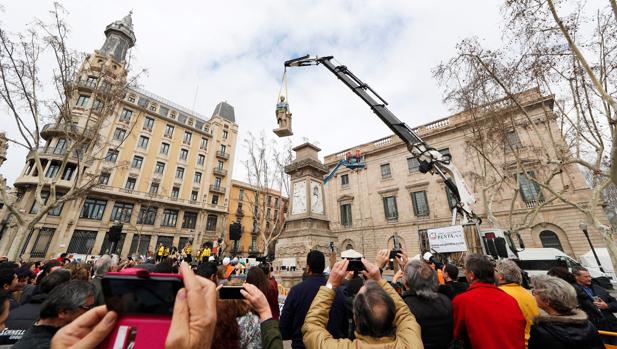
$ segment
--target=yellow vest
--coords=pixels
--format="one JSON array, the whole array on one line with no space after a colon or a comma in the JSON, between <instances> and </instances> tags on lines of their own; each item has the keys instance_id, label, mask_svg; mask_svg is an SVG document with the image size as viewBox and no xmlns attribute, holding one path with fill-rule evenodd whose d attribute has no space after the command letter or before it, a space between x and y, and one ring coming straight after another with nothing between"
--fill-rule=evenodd
<instances>
[{"instance_id":1,"label":"yellow vest","mask_svg":"<svg viewBox=\"0 0 617 349\"><path fill-rule=\"evenodd\" d=\"M209 248L205 248L202 253L202 258L205 257L210 257L211 253L211 249Z\"/></svg>"},{"instance_id":2,"label":"yellow vest","mask_svg":"<svg viewBox=\"0 0 617 349\"><path fill-rule=\"evenodd\" d=\"M158 255L161 256L162 256L165 250L164 246L160 246L162 247L159 247L158 251Z\"/></svg>"},{"instance_id":3,"label":"yellow vest","mask_svg":"<svg viewBox=\"0 0 617 349\"><path fill-rule=\"evenodd\" d=\"M539 315L539 309L536 302L535 297L531 293L531 292L517 284L511 283L499 286L500 289L504 291L511 296L516 300L526 320L525 335L525 347L527 348L528 341L530 336L530 328L533 323L533 319Z\"/></svg>"},{"instance_id":4,"label":"yellow vest","mask_svg":"<svg viewBox=\"0 0 617 349\"><path fill-rule=\"evenodd\" d=\"M190 255L192 254L192 246L189 246L185 247L185 254Z\"/></svg>"}]
</instances>

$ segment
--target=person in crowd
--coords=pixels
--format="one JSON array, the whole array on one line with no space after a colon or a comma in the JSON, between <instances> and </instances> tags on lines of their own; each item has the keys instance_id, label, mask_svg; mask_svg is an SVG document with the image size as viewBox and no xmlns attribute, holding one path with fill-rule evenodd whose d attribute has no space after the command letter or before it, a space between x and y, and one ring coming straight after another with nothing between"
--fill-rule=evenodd
<instances>
[{"instance_id":1,"label":"person in crowd","mask_svg":"<svg viewBox=\"0 0 617 349\"><path fill-rule=\"evenodd\" d=\"M557 266L548 270L547 275L557 277L562 279L569 283L569 284L573 285L577 282L574 276L569 270L567 267Z\"/></svg>"},{"instance_id":2,"label":"person in crowd","mask_svg":"<svg viewBox=\"0 0 617 349\"><path fill-rule=\"evenodd\" d=\"M423 256L423 261L432 267L436 271L439 285L443 285L445 282L445 280L442 269L442 264L438 262L437 261L431 252L425 252Z\"/></svg>"},{"instance_id":3,"label":"person in crowd","mask_svg":"<svg viewBox=\"0 0 617 349\"><path fill-rule=\"evenodd\" d=\"M64 265L66 263L67 259L67 253L61 253L59 257L56 259L61 263L59 264Z\"/></svg>"},{"instance_id":4,"label":"person in crowd","mask_svg":"<svg viewBox=\"0 0 617 349\"><path fill-rule=\"evenodd\" d=\"M89 281L90 279L90 272L88 268L86 267L85 263L72 263L70 264L74 264L74 266L71 271L71 278L72 280L76 280Z\"/></svg>"},{"instance_id":5,"label":"person in crowd","mask_svg":"<svg viewBox=\"0 0 617 349\"><path fill-rule=\"evenodd\" d=\"M378 267L364 259L362 261L366 270L362 273L368 280L355 297L353 304L356 327L356 339L336 339L327 331L328 314L335 298L336 290L341 284L347 272L348 260L344 259L334 265L328 279L326 286L322 286L312 302L302 328L303 338L307 348L352 348L373 347L396 348L419 348L423 347L420 334L420 327L405 303L392 287L382 277Z\"/></svg>"},{"instance_id":6,"label":"person in crowd","mask_svg":"<svg viewBox=\"0 0 617 349\"><path fill-rule=\"evenodd\" d=\"M39 348L41 349L50 348L52 338L57 331L62 327L68 324L94 306L94 291L93 287L90 283L79 280L73 280L62 284L57 287L49 294L49 298L44 302L41 308L38 320L13 347L13 349L20 349Z\"/></svg>"},{"instance_id":7,"label":"person in crowd","mask_svg":"<svg viewBox=\"0 0 617 349\"><path fill-rule=\"evenodd\" d=\"M165 250L165 246L161 243L159 243L159 246L156 251L156 261L157 263L161 261L164 256Z\"/></svg>"},{"instance_id":8,"label":"person in crowd","mask_svg":"<svg viewBox=\"0 0 617 349\"><path fill-rule=\"evenodd\" d=\"M521 286L523 279L521 270L513 260L501 259L496 262L495 271L495 277L498 287L515 299L526 320L525 335L525 342L526 348L529 339L530 329L533 322L533 319L539 315L539 309L533 295L526 289Z\"/></svg>"},{"instance_id":9,"label":"person in crowd","mask_svg":"<svg viewBox=\"0 0 617 349\"><path fill-rule=\"evenodd\" d=\"M526 322L516 300L495 285L494 265L486 255L472 254L465 259L465 276L470 285L469 289L465 292L460 294L453 299L454 329L453 333L454 339L474 349L522 349L525 345L525 328Z\"/></svg>"},{"instance_id":10,"label":"person in crowd","mask_svg":"<svg viewBox=\"0 0 617 349\"><path fill-rule=\"evenodd\" d=\"M199 261L202 262L208 261L208 260L211 255L211 244L208 240L208 242L204 243L201 254L200 253Z\"/></svg>"},{"instance_id":11,"label":"person in crowd","mask_svg":"<svg viewBox=\"0 0 617 349\"><path fill-rule=\"evenodd\" d=\"M262 349L282 349L283 347L282 337L279 328L278 321L274 319L267 298L259 288L251 284L248 283L244 285L244 289L240 291L247 301L253 312L257 314L259 318L262 342Z\"/></svg>"},{"instance_id":12,"label":"person in crowd","mask_svg":"<svg viewBox=\"0 0 617 349\"><path fill-rule=\"evenodd\" d=\"M49 294L57 287L69 281L71 276L69 271L65 269L58 269L46 276L41 282L39 290L40 292L32 296L27 303L25 303L11 311L7 320L7 326L11 329L27 329L31 327L34 322L38 319L40 311L45 301L49 298Z\"/></svg>"},{"instance_id":13,"label":"person in crowd","mask_svg":"<svg viewBox=\"0 0 617 349\"><path fill-rule=\"evenodd\" d=\"M538 306L545 312L535 318L530 331L529 349L598 349L605 348L602 339L583 311L577 308L578 303L575 288L563 279L546 275L532 277L533 293Z\"/></svg>"},{"instance_id":14,"label":"person in crowd","mask_svg":"<svg viewBox=\"0 0 617 349\"><path fill-rule=\"evenodd\" d=\"M20 304L13 298L13 292L21 290L16 273L14 268L10 267L2 267L0 270L0 282L1 290L5 292L9 296L10 308L15 309Z\"/></svg>"},{"instance_id":15,"label":"person in crowd","mask_svg":"<svg viewBox=\"0 0 617 349\"><path fill-rule=\"evenodd\" d=\"M197 267L196 274L200 276L210 280L216 284L218 284L218 269L216 263L212 262L205 262L207 263L202 263Z\"/></svg>"},{"instance_id":16,"label":"person in crowd","mask_svg":"<svg viewBox=\"0 0 617 349\"><path fill-rule=\"evenodd\" d=\"M102 285L101 281L103 276L110 270L111 266L111 257L108 255L103 255L95 262L93 270L94 270L94 276L89 282L94 286L94 290L95 304L100 305L105 304L105 302L102 289Z\"/></svg>"},{"instance_id":17,"label":"person in crowd","mask_svg":"<svg viewBox=\"0 0 617 349\"><path fill-rule=\"evenodd\" d=\"M0 345L5 345L14 344L17 340L18 336L15 336L15 331L7 330L6 321L9 315L10 309L9 297L8 294L0 290Z\"/></svg>"},{"instance_id":18,"label":"person in crowd","mask_svg":"<svg viewBox=\"0 0 617 349\"><path fill-rule=\"evenodd\" d=\"M171 258L165 257L157 264L156 265L154 269L154 272L159 273L177 273L178 271L176 267L174 267L174 262Z\"/></svg>"},{"instance_id":19,"label":"person in crowd","mask_svg":"<svg viewBox=\"0 0 617 349\"><path fill-rule=\"evenodd\" d=\"M574 267L572 272L576 281L574 285L580 307L587 315L592 324L599 330L612 331L617 331L617 319L613 313L617 312L617 300L612 296L602 287L592 282L591 276L588 270L583 267ZM617 345L617 339L613 337L608 337L604 340L609 344Z\"/></svg>"},{"instance_id":20,"label":"person in crowd","mask_svg":"<svg viewBox=\"0 0 617 349\"><path fill-rule=\"evenodd\" d=\"M36 286L32 282L35 275L32 271L30 263L27 263L16 269L15 273L16 273L18 280L18 291L13 292L10 298L17 302L17 304L21 304L21 299L26 295L30 295Z\"/></svg>"},{"instance_id":21,"label":"person in crowd","mask_svg":"<svg viewBox=\"0 0 617 349\"><path fill-rule=\"evenodd\" d=\"M311 250L307 256L306 279L291 288L287 296L280 318L279 325L283 340L292 340L292 348L297 349L301 349L305 348L302 335L302 327L310 307L321 286L326 285L326 279L323 274L325 267L325 257L323 253L316 250ZM336 338L341 338L345 335L348 325L345 315L344 297L340 289L338 292L331 310L328 304L329 317L327 313L328 322L328 331Z\"/></svg>"},{"instance_id":22,"label":"person in crowd","mask_svg":"<svg viewBox=\"0 0 617 349\"><path fill-rule=\"evenodd\" d=\"M278 288L278 284L273 275L272 274L272 267L270 263L265 262L258 265L267 277L268 281L268 292L266 295L272 314L272 318L275 320L279 320L280 316L280 310L278 300L279 293Z\"/></svg>"},{"instance_id":23,"label":"person in crowd","mask_svg":"<svg viewBox=\"0 0 617 349\"><path fill-rule=\"evenodd\" d=\"M451 300L459 294L467 290L469 286L466 282L462 282L458 281L459 269L454 265L449 263L444 265L443 269L444 284L439 285L438 292L444 294Z\"/></svg>"},{"instance_id":24,"label":"person in crowd","mask_svg":"<svg viewBox=\"0 0 617 349\"><path fill-rule=\"evenodd\" d=\"M222 264L224 268L225 274L224 272L224 276L222 279L228 280L231 276L235 268L234 267L231 263L231 259L228 257L224 257L226 258L223 258Z\"/></svg>"},{"instance_id":25,"label":"person in crowd","mask_svg":"<svg viewBox=\"0 0 617 349\"><path fill-rule=\"evenodd\" d=\"M31 269L35 276L40 272L41 268L41 262L39 261L35 262L34 263L31 267Z\"/></svg>"},{"instance_id":26,"label":"person in crowd","mask_svg":"<svg viewBox=\"0 0 617 349\"><path fill-rule=\"evenodd\" d=\"M192 246L191 242L187 242L184 247L182 251L183 256L185 261L190 264L192 263Z\"/></svg>"},{"instance_id":27,"label":"person in crowd","mask_svg":"<svg viewBox=\"0 0 617 349\"><path fill-rule=\"evenodd\" d=\"M403 294L402 298L408 306L421 328L421 337L425 349L447 349L452 340L453 320L452 305L450 299L446 296L437 292L438 287L437 274L435 270L429 265L418 260L412 260L405 267L403 276L407 290Z\"/></svg>"}]
</instances>

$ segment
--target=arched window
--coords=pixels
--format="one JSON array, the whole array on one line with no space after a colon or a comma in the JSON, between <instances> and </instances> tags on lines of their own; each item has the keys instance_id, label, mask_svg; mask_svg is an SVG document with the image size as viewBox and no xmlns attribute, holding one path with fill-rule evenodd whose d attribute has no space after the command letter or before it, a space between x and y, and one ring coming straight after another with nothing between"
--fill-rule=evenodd
<instances>
[{"instance_id":1,"label":"arched window","mask_svg":"<svg viewBox=\"0 0 617 349\"><path fill-rule=\"evenodd\" d=\"M560 250L563 251L563 248L559 239L556 233L552 231L548 230L545 230L540 233L539 238L540 236L541 243L544 248L555 248Z\"/></svg>"}]
</instances>

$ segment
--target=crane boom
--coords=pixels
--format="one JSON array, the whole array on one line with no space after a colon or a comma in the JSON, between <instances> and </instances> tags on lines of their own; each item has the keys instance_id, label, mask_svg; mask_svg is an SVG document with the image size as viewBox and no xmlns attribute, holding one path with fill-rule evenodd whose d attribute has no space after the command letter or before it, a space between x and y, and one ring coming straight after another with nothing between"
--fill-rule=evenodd
<instances>
[{"instance_id":1,"label":"crane boom","mask_svg":"<svg viewBox=\"0 0 617 349\"><path fill-rule=\"evenodd\" d=\"M332 63L333 56L317 57L306 56L286 61L285 67L297 67L317 65L322 64L366 103L373 111L406 145L408 149L418 160L420 164L420 172L425 173L429 172L439 175L450 190L456 203L453 213L453 225L457 214L461 214L464 222L476 222L480 221L479 217L473 213L472 207L475 202L475 198L466 185L462 175L452 162L450 156L445 156L422 140L416 132L403 122L398 119L387 107L388 103L367 84L362 81L356 76L344 65L336 65Z\"/></svg>"}]
</instances>

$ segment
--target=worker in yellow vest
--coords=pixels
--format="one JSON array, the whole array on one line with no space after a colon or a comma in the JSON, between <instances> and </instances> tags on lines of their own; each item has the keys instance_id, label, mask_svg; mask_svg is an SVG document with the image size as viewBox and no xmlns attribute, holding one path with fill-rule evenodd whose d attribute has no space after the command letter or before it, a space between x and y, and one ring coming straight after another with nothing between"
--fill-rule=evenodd
<instances>
[{"instance_id":1,"label":"worker in yellow vest","mask_svg":"<svg viewBox=\"0 0 617 349\"><path fill-rule=\"evenodd\" d=\"M183 256L185 261L190 264L192 263L192 246L190 242L188 242L183 249Z\"/></svg>"},{"instance_id":2,"label":"worker in yellow vest","mask_svg":"<svg viewBox=\"0 0 617 349\"><path fill-rule=\"evenodd\" d=\"M201 257L200 255L201 262L206 262L211 255L211 251L210 244L209 242L206 242L203 251L202 249Z\"/></svg>"},{"instance_id":3,"label":"worker in yellow vest","mask_svg":"<svg viewBox=\"0 0 617 349\"><path fill-rule=\"evenodd\" d=\"M156 258L156 262L160 262L163 258L165 250L165 248L162 243L160 243L158 248Z\"/></svg>"},{"instance_id":4,"label":"worker in yellow vest","mask_svg":"<svg viewBox=\"0 0 617 349\"><path fill-rule=\"evenodd\" d=\"M164 252L164 256L165 258L169 256L170 254L170 248L168 247L166 247Z\"/></svg>"}]
</instances>

